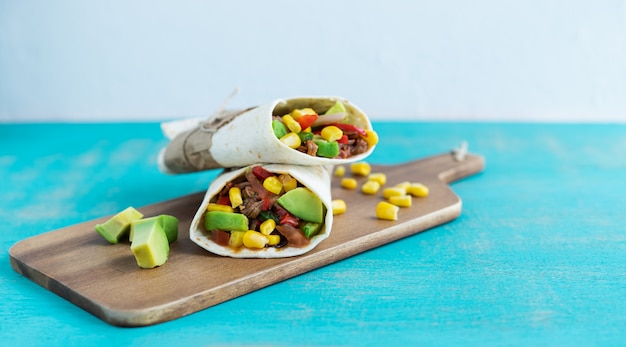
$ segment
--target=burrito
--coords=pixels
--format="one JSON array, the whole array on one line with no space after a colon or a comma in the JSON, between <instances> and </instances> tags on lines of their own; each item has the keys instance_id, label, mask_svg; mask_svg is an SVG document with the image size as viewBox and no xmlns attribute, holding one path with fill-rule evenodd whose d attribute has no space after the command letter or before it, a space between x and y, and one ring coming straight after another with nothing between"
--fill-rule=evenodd
<instances>
[{"instance_id":1,"label":"burrito","mask_svg":"<svg viewBox=\"0 0 626 347\"><path fill-rule=\"evenodd\" d=\"M278 164L253 165L233 170L226 169L210 185L199 208L192 221L190 228L190 237L193 242L212 253L237 258L278 258L296 256L308 252L329 236L331 230L333 218L331 201L330 176L328 168L320 166L302 166Z\"/></svg>"},{"instance_id":2,"label":"burrito","mask_svg":"<svg viewBox=\"0 0 626 347\"><path fill-rule=\"evenodd\" d=\"M161 171L168 173L185 173L220 168L243 167L259 163L276 163L312 166L339 164L363 160L373 151L378 141L378 137L365 113L346 99L338 97L299 97L301 98L279 99L267 104L239 111L220 111L207 120L191 119L162 123L162 132L171 140L161 152L158 160Z\"/></svg>"}]
</instances>

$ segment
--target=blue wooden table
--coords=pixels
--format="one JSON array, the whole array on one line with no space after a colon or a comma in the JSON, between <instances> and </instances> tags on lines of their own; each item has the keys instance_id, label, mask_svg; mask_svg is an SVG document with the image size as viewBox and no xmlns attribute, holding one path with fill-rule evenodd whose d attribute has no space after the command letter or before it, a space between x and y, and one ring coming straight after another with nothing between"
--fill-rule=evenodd
<instances>
[{"instance_id":1,"label":"blue wooden table","mask_svg":"<svg viewBox=\"0 0 626 347\"><path fill-rule=\"evenodd\" d=\"M0 124L0 344L8 346L47 345L140 345L144 346L273 345L281 346L366 345L620 345L626 342L626 125L470 123L378 123L373 123L380 136L380 144L368 162L380 164L392 164L444 153L467 140L470 152L486 157L486 171L451 185L464 202L462 216L447 224L372 250L179 319L149 327L123 328L111 326L11 270L8 249L25 238L113 213L131 205L141 206L204 190L217 171L167 177L156 166L157 151L166 144L157 123L107 124Z\"/></svg>"}]
</instances>

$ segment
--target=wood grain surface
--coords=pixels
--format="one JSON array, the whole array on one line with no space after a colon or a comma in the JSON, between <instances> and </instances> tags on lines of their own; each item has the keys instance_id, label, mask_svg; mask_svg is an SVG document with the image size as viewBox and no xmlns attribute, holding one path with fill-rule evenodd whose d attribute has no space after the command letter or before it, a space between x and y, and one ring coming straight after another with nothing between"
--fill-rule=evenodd
<instances>
[{"instance_id":1,"label":"wood grain surface","mask_svg":"<svg viewBox=\"0 0 626 347\"><path fill-rule=\"evenodd\" d=\"M468 154L463 161L457 161L448 153L394 166L373 166L371 171L387 173L387 186L404 181L421 182L430 187L430 196L423 198L413 198L413 206L400 209L398 221L386 221L375 219L375 206L382 199L381 195L366 196L359 191L342 189L337 178L333 179L332 193L334 199L345 199L348 208L346 213L335 217L331 235L314 250L299 257L276 259L234 259L212 255L191 242L188 237L189 224L202 199L202 192L139 208L146 216L168 214L178 217L180 221L179 239L172 246L169 260L164 266L148 270L138 268L127 242L111 245L94 231L95 224L103 222L108 216L35 236L16 243L9 251L11 264L15 271L111 324L122 326L144 326L179 318L250 292L393 241L428 229L456 218L461 212L461 200L446 184L481 171L484 165L483 157Z\"/></svg>"}]
</instances>

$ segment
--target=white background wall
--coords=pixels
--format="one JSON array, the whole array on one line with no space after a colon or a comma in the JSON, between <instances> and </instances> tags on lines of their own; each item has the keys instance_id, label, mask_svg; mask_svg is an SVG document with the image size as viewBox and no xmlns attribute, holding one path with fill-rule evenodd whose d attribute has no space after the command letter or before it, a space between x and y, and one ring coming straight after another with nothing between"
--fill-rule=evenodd
<instances>
[{"instance_id":1,"label":"white background wall","mask_svg":"<svg viewBox=\"0 0 626 347\"><path fill-rule=\"evenodd\" d=\"M230 107L252 106L276 98L303 95L340 95L350 99L375 119L571 121L626 121L626 0L520 0L516 1L484 0L469 1L457 0L417 1L402 0L208 1L92 1L0 0L0 121L38 121L159 120L210 114L236 86L241 93L231 102Z\"/></svg>"}]
</instances>

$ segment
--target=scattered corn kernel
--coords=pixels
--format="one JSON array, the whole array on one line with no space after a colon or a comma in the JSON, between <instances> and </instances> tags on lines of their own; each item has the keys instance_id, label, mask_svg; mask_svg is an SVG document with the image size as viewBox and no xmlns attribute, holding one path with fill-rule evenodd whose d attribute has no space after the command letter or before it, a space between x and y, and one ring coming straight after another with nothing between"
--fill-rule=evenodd
<instances>
[{"instance_id":1,"label":"scattered corn kernel","mask_svg":"<svg viewBox=\"0 0 626 347\"><path fill-rule=\"evenodd\" d=\"M394 205L401 207L410 207L412 203L412 197L409 195L405 195L401 196L393 196L389 197L389 202Z\"/></svg>"},{"instance_id":2,"label":"scattered corn kernel","mask_svg":"<svg viewBox=\"0 0 626 347\"><path fill-rule=\"evenodd\" d=\"M373 146L377 144L379 140L378 136L376 132L372 130L367 129L365 130L366 134L366 135L362 137L368 144L369 147Z\"/></svg>"},{"instance_id":3,"label":"scattered corn kernel","mask_svg":"<svg viewBox=\"0 0 626 347\"><path fill-rule=\"evenodd\" d=\"M345 213L347 208L345 201L341 199L334 199L336 200L332 200L331 205L332 203L332 209L333 215L336 215Z\"/></svg>"},{"instance_id":4,"label":"scattered corn kernel","mask_svg":"<svg viewBox=\"0 0 626 347\"><path fill-rule=\"evenodd\" d=\"M284 191L286 192L295 189L297 186L297 180L288 174L282 174L278 176L278 180L282 183Z\"/></svg>"},{"instance_id":5,"label":"scattered corn kernel","mask_svg":"<svg viewBox=\"0 0 626 347\"><path fill-rule=\"evenodd\" d=\"M290 114L293 119L296 120L305 115L312 115L317 114L313 109L309 108L305 108L301 109L294 109Z\"/></svg>"},{"instance_id":6,"label":"scattered corn kernel","mask_svg":"<svg viewBox=\"0 0 626 347\"><path fill-rule=\"evenodd\" d=\"M397 215L398 213L399 207L392 204L388 202L382 201L381 200L376 207L376 215L378 219L389 220L396 220L398 219Z\"/></svg>"},{"instance_id":7,"label":"scattered corn kernel","mask_svg":"<svg viewBox=\"0 0 626 347\"><path fill-rule=\"evenodd\" d=\"M263 248L267 245L269 241L266 235L261 234L261 233L254 230L249 230L244 233L243 238L243 245L248 248L259 248L257 249Z\"/></svg>"},{"instance_id":8,"label":"scattered corn kernel","mask_svg":"<svg viewBox=\"0 0 626 347\"><path fill-rule=\"evenodd\" d=\"M339 177L343 177L345 174L345 167L340 165L341 166L337 166L334 171L334 176Z\"/></svg>"},{"instance_id":9,"label":"scattered corn kernel","mask_svg":"<svg viewBox=\"0 0 626 347\"><path fill-rule=\"evenodd\" d=\"M301 140L297 133L291 132L287 134L280 138L280 141L287 146L291 148L296 149L301 146Z\"/></svg>"},{"instance_id":10,"label":"scattered corn kernel","mask_svg":"<svg viewBox=\"0 0 626 347\"><path fill-rule=\"evenodd\" d=\"M420 183L412 183L407 189L407 193L412 195L416 197L424 197L428 196L429 192L429 188L426 186Z\"/></svg>"},{"instance_id":11,"label":"scattered corn kernel","mask_svg":"<svg viewBox=\"0 0 626 347\"><path fill-rule=\"evenodd\" d=\"M328 126L327 126L322 129L320 135L326 140L330 142L336 141L342 137L343 135L343 131L337 127L332 125Z\"/></svg>"},{"instance_id":12,"label":"scattered corn kernel","mask_svg":"<svg viewBox=\"0 0 626 347\"><path fill-rule=\"evenodd\" d=\"M352 178L342 178L341 183L341 187L342 187L346 189L354 189L357 187L357 183L356 179Z\"/></svg>"},{"instance_id":13,"label":"scattered corn kernel","mask_svg":"<svg viewBox=\"0 0 626 347\"><path fill-rule=\"evenodd\" d=\"M370 180L377 181L381 186L386 184L386 175L383 173L373 173L368 176L368 180Z\"/></svg>"},{"instance_id":14,"label":"scattered corn kernel","mask_svg":"<svg viewBox=\"0 0 626 347\"><path fill-rule=\"evenodd\" d=\"M406 195L406 189L404 188L399 187L395 186L397 187L391 187L383 189L383 197L387 199L393 196L401 196Z\"/></svg>"},{"instance_id":15,"label":"scattered corn kernel","mask_svg":"<svg viewBox=\"0 0 626 347\"><path fill-rule=\"evenodd\" d=\"M272 219L271 218L266 220L260 225L260 232L265 235L270 235L274 230L276 226L276 222Z\"/></svg>"},{"instance_id":16,"label":"scattered corn kernel","mask_svg":"<svg viewBox=\"0 0 626 347\"><path fill-rule=\"evenodd\" d=\"M243 244L243 240L244 234L247 232L241 231L231 231L229 239L229 246L238 248L242 246Z\"/></svg>"},{"instance_id":17,"label":"scattered corn kernel","mask_svg":"<svg viewBox=\"0 0 626 347\"><path fill-rule=\"evenodd\" d=\"M369 180L365 182L361 188L361 191L365 194L371 195L375 194L379 191L380 187L380 183L377 181L371 180Z\"/></svg>"},{"instance_id":18,"label":"scattered corn kernel","mask_svg":"<svg viewBox=\"0 0 626 347\"><path fill-rule=\"evenodd\" d=\"M207 209L207 211L213 211L230 212L234 212L234 210L231 206L218 204L216 203L209 203Z\"/></svg>"},{"instance_id":19,"label":"scattered corn kernel","mask_svg":"<svg viewBox=\"0 0 626 347\"><path fill-rule=\"evenodd\" d=\"M275 176L268 176L263 182L263 187L269 191L276 195L280 194L283 188L283 186L279 179Z\"/></svg>"},{"instance_id":20,"label":"scattered corn kernel","mask_svg":"<svg viewBox=\"0 0 626 347\"><path fill-rule=\"evenodd\" d=\"M287 127L290 131L297 134L298 133L302 130L300 125L293 117L289 115L286 115L282 117L283 122Z\"/></svg>"},{"instance_id":21,"label":"scattered corn kernel","mask_svg":"<svg viewBox=\"0 0 626 347\"><path fill-rule=\"evenodd\" d=\"M274 234L270 235L265 236L268 238L268 245L272 246L276 245L280 243L280 235Z\"/></svg>"},{"instance_id":22,"label":"scattered corn kernel","mask_svg":"<svg viewBox=\"0 0 626 347\"><path fill-rule=\"evenodd\" d=\"M351 166L351 170L354 175L364 176L368 176L370 174L371 170L371 166L366 162L358 162L356 163L352 163Z\"/></svg>"},{"instance_id":23,"label":"scattered corn kernel","mask_svg":"<svg viewBox=\"0 0 626 347\"><path fill-rule=\"evenodd\" d=\"M231 187L229 190L229 198L231 205L233 209L241 205L243 202L241 194L240 188L236 187Z\"/></svg>"},{"instance_id":24,"label":"scattered corn kernel","mask_svg":"<svg viewBox=\"0 0 626 347\"><path fill-rule=\"evenodd\" d=\"M404 182L399 183L394 186L396 187L403 188L405 189L412 184L408 181L404 181Z\"/></svg>"}]
</instances>

